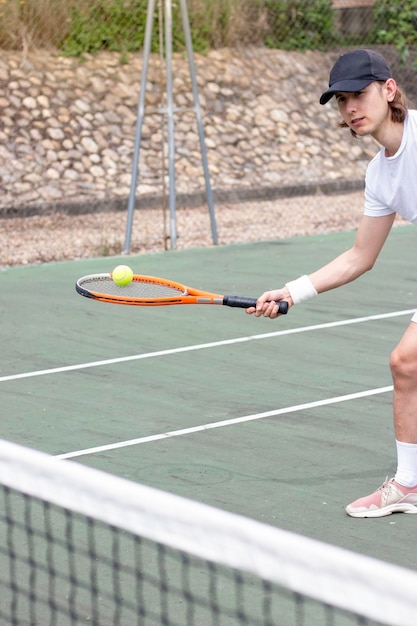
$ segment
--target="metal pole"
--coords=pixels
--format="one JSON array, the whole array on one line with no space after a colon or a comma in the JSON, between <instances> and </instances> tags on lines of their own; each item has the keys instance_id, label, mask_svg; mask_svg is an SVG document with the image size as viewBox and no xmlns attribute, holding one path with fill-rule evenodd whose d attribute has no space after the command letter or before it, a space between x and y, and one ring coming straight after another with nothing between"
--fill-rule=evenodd
<instances>
[{"instance_id":1,"label":"metal pole","mask_svg":"<svg viewBox=\"0 0 417 626\"><path fill-rule=\"evenodd\" d=\"M167 233L167 203L165 167L164 150L165 152L165 132L166 124L164 115L161 115L161 173L162 195L163 230L163 236L164 250L167 251L167 244L170 237ZM162 84L162 79L165 78L163 67L164 69L164 0L158 0L158 14L159 26L158 30L159 46L160 72L159 70L160 80L160 100L162 104L164 100Z\"/></svg>"},{"instance_id":2,"label":"metal pole","mask_svg":"<svg viewBox=\"0 0 417 626\"><path fill-rule=\"evenodd\" d=\"M175 250L177 237L176 220L176 199L175 176L175 153L174 130L173 86L172 73L172 4L171 0L165 0L165 42L166 58L167 80L167 117L168 139L168 165L169 187L169 202L170 224L170 247Z\"/></svg>"},{"instance_id":3,"label":"metal pole","mask_svg":"<svg viewBox=\"0 0 417 626\"><path fill-rule=\"evenodd\" d=\"M175 159L174 121L172 55L172 0L161 0L165 5L165 40L167 109L160 112L167 113L168 156L169 200L170 226L170 247L175 249L177 239L176 216ZM145 112L146 89L155 9L155 0L148 0L146 27L145 33L142 74L141 79L132 167L132 174L129 198L124 250L125 255L130 252L137 183L139 172L139 162L143 123ZM218 240L213 197L210 180L202 119L194 62L192 44L186 0L180 0L183 26L194 100L194 111L196 115L210 217L213 243L217 244Z\"/></svg>"},{"instance_id":4,"label":"metal pole","mask_svg":"<svg viewBox=\"0 0 417 626\"><path fill-rule=\"evenodd\" d=\"M188 13L186 0L180 0L183 27L188 58L192 87L198 130L202 159L207 197L211 223L212 236L214 244L218 244L218 239L213 196L210 179L204 133L201 110L198 91L194 61L191 35L190 30Z\"/></svg>"},{"instance_id":5,"label":"metal pole","mask_svg":"<svg viewBox=\"0 0 417 626\"><path fill-rule=\"evenodd\" d=\"M151 45L152 33L154 18L155 0L148 0L147 16L144 45L143 64L140 88L135 139L133 160L132 167L132 174L129 198L124 250L122 251L126 254L130 253L133 221L139 164L140 149L142 136L142 128L144 116L147 78Z\"/></svg>"}]
</instances>

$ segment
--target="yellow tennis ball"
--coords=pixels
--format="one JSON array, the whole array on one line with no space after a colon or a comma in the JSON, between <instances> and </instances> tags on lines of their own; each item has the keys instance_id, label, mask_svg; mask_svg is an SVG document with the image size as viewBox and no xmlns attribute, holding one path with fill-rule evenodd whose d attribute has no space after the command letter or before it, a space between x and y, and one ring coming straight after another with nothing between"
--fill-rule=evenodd
<instances>
[{"instance_id":1,"label":"yellow tennis ball","mask_svg":"<svg viewBox=\"0 0 417 626\"><path fill-rule=\"evenodd\" d=\"M120 286L126 286L130 284L132 280L133 276L133 272L131 268L125 265L118 265L113 271L111 276L114 283Z\"/></svg>"}]
</instances>

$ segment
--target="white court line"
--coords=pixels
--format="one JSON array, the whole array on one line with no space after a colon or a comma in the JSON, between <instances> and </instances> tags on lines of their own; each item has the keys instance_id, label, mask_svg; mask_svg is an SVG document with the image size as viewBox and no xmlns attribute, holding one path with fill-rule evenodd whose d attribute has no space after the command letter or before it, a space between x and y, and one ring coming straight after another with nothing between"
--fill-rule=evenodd
<instances>
[{"instance_id":1,"label":"white court line","mask_svg":"<svg viewBox=\"0 0 417 626\"><path fill-rule=\"evenodd\" d=\"M127 362L200 350L234 344L299 333L371 321L408 315L415 313L415 309L406 310L393 312L320 324L255 335L240 337L232 339L188 346L141 354L78 364L11 375L4 376L0 377L0 383L9 381L61 373Z\"/></svg>"},{"instance_id":2,"label":"white court line","mask_svg":"<svg viewBox=\"0 0 417 626\"><path fill-rule=\"evenodd\" d=\"M322 400L269 411L201 425L192 427L125 441L57 455L56 458L61 459L68 459L97 453L166 439L233 425L262 419L328 405L384 393L392 391L392 385L360 392L354 393Z\"/></svg>"}]
</instances>

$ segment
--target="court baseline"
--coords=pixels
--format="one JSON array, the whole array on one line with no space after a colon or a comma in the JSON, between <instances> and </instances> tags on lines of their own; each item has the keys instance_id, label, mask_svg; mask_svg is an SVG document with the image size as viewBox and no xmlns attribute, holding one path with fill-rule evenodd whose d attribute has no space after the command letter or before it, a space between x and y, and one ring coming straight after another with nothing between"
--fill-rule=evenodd
<instances>
[{"instance_id":1,"label":"court baseline","mask_svg":"<svg viewBox=\"0 0 417 626\"><path fill-rule=\"evenodd\" d=\"M9 381L67 372L102 366L199 350L287 335L301 333L402 316L413 314L416 309L411 309L324 323L282 330L207 343L187 346L148 353L110 359L18 374L0 377L0 382ZM157 434L65 453L55 456L60 459L69 459L142 444L196 433L243 423L320 407L393 391L391 385L383 387L365 390L353 393L272 410L260 413L243 416Z\"/></svg>"},{"instance_id":2,"label":"court baseline","mask_svg":"<svg viewBox=\"0 0 417 626\"><path fill-rule=\"evenodd\" d=\"M319 330L366 322L414 314L416 309L409 309L407 310L397 311L362 317L348 319L314 325L288 329L266 333L235 338L206 343L180 347L153 352L84 363L16 374L4 376L0 377L0 383L34 377L63 373L97 367L170 355L241 343L275 337Z\"/></svg>"},{"instance_id":3,"label":"court baseline","mask_svg":"<svg viewBox=\"0 0 417 626\"><path fill-rule=\"evenodd\" d=\"M68 459L141 444L195 433L242 423L276 416L338 403L384 393L392 391L392 386L377 388L326 399L282 408L259 413L202 425L168 432L106 445L66 453L54 456L60 459Z\"/></svg>"}]
</instances>

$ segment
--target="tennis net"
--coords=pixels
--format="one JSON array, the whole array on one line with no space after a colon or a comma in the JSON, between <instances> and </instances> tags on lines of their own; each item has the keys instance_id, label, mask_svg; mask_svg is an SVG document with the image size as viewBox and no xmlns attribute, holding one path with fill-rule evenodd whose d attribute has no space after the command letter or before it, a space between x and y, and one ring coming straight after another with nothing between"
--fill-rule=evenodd
<instances>
[{"instance_id":1,"label":"tennis net","mask_svg":"<svg viewBox=\"0 0 417 626\"><path fill-rule=\"evenodd\" d=\"M21 626L73 625L116 626L152 625L183 626L350 626L354 624L401 626L415 625L417 608L417 573L360 555L139 484L73 462L60 460L40 452L0 440L0 623Z\"/></svg>"}]
</instances>

